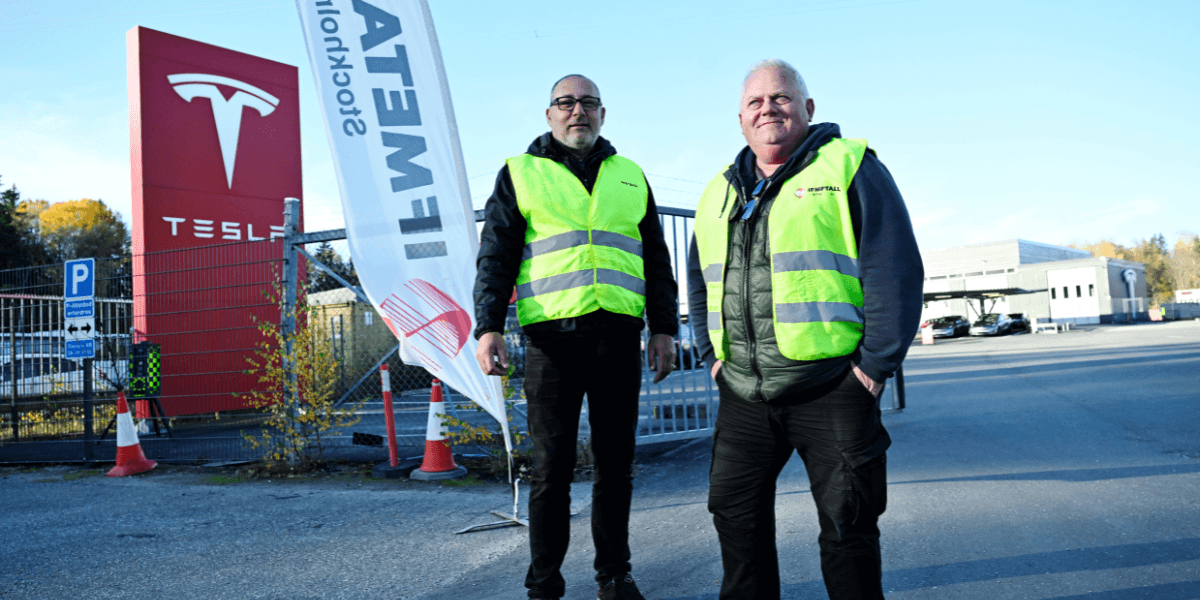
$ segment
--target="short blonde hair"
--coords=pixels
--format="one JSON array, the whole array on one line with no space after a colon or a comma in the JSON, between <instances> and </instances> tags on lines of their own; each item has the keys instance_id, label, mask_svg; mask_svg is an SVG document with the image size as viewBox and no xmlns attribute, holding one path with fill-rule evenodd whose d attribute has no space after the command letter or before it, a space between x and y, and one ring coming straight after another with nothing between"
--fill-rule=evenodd
<instances>
[{"instance_id":1,"label":"short blonde hair","mask_svg":"<svg viewBox=\"0 0 1200 600\"><path fill-rule=\"evenodd\" d=\"M779 69L788 75L792 80L801 97L801 103L807 101L810 97L805 83L802 77L795 68L785 61L781 59L766 59L757 62L750 68L743 80L742 93L744 95L746 83L752 75L762 70L769 69ZM739 95L739 106L742 98Z\"/></svg>"}]
</instances>

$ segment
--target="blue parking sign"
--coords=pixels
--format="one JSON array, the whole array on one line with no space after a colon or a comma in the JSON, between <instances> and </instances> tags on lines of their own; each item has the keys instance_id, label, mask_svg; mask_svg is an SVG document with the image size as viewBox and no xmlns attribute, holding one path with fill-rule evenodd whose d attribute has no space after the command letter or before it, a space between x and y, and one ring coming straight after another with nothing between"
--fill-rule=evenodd
<instances>
[{"instance_id":1,"label":"blue parking sign","mask_svg":"<svg viewBox=\"0 0 1200 600\"><path fill-rule=\"evenodd\" d=\"M65 261L64 278L65 318L89 318L94 316L95 266L95 262L93 258Z\"/></svg>"},{"instance_id":2,"label":"blue parking sign","mask_svg":"<svg viewBox=\"0 0 1200 600\"><path fill-rule=\"evenodd\" d=\"M64 296L68 299L94 297L95 267L95 262L93 258L65 261L64 286Z\"/></svg>"}]
</instances>

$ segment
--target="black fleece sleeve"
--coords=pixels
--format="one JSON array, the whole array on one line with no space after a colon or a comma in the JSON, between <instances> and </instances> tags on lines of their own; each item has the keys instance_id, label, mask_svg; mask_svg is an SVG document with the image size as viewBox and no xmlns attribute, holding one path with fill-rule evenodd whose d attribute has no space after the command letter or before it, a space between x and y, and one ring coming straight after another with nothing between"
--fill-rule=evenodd
<instances>
[{"instance_id":1,"label":"black fleece sleeve","mask_svg":"<svg viewBox=\"0 0 1200 600\"><path fill-rule=\"evenodd\" d=\"M859 203L861 229L859 244L860 275L864 294L864 336L860 344L858 366L867 375L878 382L891 377L904 359L917 331L923 304L923 265L906 206L892 177L884 165L871 153L867 153L848 191L850 204Z\"/></svg>"},{"instance_id":2,"label":"black fleece sleeve","mask_svg":"<svg viewBox=\"0 0 1200 600\"><path fill-rule=\"evenodd\" d=\"M693 233L688 252L687 273L687 286L689 309L689 325L692 329L697 356L707 364L710 372L717 359L714 348L708 333L707 322L707 291L698 255L696 239Z\"/></svg>"},{"instance_id":3,"label":"black fleece sleeve","mask_svg":"<svg viewBox=\"0 0 1200 600\"><path fill-rule=\"evenodd\" d=\"M493 194L488 200L484 208L485 218L481 235L474 292L476 326L474 334L476 339L488 332L504 332L508 308L517 276L519 272L527 225L525 218L519 211L509 170L505 164L498 174Z\"/></svg>"},{"instance_id":4,"label":"black fleece sleeve","mask_svg":"<svg viewBox=\"0 0 1200 600\"><path fill-rule=\"evenodd\" d=\"M659 219L653 195L647 180L648 201L646 213L639 225L639 232L642 239L646 301L646 317L651 334L666 334L673 337L677 335L679 314L678 297L678 287L671 265L671 259Z\"/></svg>"}]
</instances>

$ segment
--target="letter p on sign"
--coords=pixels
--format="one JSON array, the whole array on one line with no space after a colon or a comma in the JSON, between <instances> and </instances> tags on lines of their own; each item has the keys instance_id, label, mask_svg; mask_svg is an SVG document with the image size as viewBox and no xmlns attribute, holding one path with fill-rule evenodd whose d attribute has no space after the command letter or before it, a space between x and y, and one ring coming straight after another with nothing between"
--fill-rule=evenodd
<instances>
[{"instance_id":1,"label":"letter p on sign","mask_svg":"<svg viewBox=\"0 0 1200 600\"><path fill-rule=\"evenodd\" d=\"M72 272L72 295L79 295L79 287L82 282L85 285L89 283L89 275L90 271L87 264L78 263L73 265Z\"/></svg>"},{"instance_id":2,"label":"letter p on sign","mask_svg":"<svg viewBox=\"0 0 1200 600\"><path fill-rule=\"evenodd\" d=\"M93 258L66 261L65 265L66 281L64 281L64 294L68 299L77 298L89 298L94 297L95 271Z\"/></svg>"}]
</instances>

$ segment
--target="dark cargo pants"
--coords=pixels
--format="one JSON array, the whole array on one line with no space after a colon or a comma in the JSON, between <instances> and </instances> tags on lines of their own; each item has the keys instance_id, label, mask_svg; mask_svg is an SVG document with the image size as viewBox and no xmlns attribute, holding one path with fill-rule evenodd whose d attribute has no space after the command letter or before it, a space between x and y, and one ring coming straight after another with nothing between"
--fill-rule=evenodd
<instances>
[{"instance_id":1,"label":"dark cargo pants","mask_svg":"<svg viewBox=\"0 0 1200 600\"><path fill-rule=\"evenodd\" d=\"M535 462L530 491L530 545L532 558L525 582L530 597L560 598L566 590L560 569L569 546L570 488L576 462L579 423L583 396L587 393L594 469L591 518L597 581L606 581L631 571L628 526L632 492L631 466L634 458L642 368L639 332L622 329L528 341L525 383L530 438L534 441Z\"/></svg>"},{"instance_id":2,"label":"dark cargo pants","mask_svg":"<svg viewBox=\"0 0 1200 600\"><path fill-rule=\"evenodd\" d=\"M777 600L780 596L780 579L776 547L775 506L776 479L794 449L805 463L820 525L819 543L823 576L830 599L882 599L878 518L886 508L886 454L891 439L881 424L877 399L859 382L851 370L844 376L781 402L755 403L736 397L720 383L721 400L716 427L710 481L709 506L721 545L724 574L720 595L721 600Z\"/></svg>"}]
</instances>

